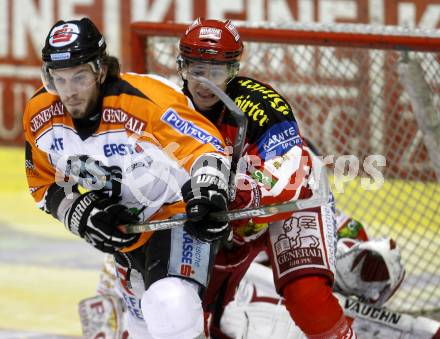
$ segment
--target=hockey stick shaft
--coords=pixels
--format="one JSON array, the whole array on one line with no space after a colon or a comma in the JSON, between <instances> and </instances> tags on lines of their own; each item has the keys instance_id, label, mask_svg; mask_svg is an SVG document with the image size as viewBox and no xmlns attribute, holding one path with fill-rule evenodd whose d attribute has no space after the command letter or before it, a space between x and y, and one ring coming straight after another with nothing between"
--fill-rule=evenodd
<instances>
[{"instance_id":1,"label":"hockey stick shaft","mask_svg":"<svg viewBox=\"0 0 440 339\"><path fill-rule=\"evenodd\" d=\"M321 188L314 197L308 199L288 201L284 203L267 205L260 206L260 207L211 213L209 217L213 220L230 221L245 219L249 219L255 217L265 217L288 212L293 212L309 208L317 207L329 203L331 195L329 184L325 169L321 167L321 171L319 174L319 182ZM142 224L125 225L125 231L130 234L169 229L176 227L182 227L187 220L184 216L179 218L162 220L149 222Z\"/></svg>"},{"instance_id":2,"label":"hockey stick shaft","mask_svg":"<svg viewBox=\"0 0 440 339\"><path fill-rule=\"evenodd\" d=\"M210 89L223 103L228 109L234 118L237 124L238 128L236 136L234 142L233 150L231 162L231 173L235 174L243 150L246 134L248 121L243 112L232 100L227 94L211 81L209 79L202 77L195 77L196 80L202 83Z\"/></svg>"},{"instance_id":3,"label":"hockey stick shaft","mask_svg":"<svg viewBox=\"0 0 440 339\"><path fill-rule=\"evenodd\" d=\"M256 217L266 217L288 212L293 212L301 210L321 206L324 202L322 196L318 198L312 198L304 200L293 201L277 204L262 206L255 208L240 209L223 212L215 212L210 214L210 219L217 221L231 221ZM125 225L126 233L130 234L169 229L176 227L182 227L187 220L184 216L179 218L148 222L143 224L137 224Z\"/></svg>"},{"instance_id":4,"label":"hockey stick shaft","mask_svg":"<svg viewBox=\"0 0 440 339\"><path fill-rule=\"evenodd\" d=\"M235 179L237 172L243 170L239 168L241 156L243 152L247 129L248 121L244 113L232 100L226 93L211 81L204 77L195 77L195 79L203 84L210 89L210 91L220 99L229 111L234 119L238 127L237 132L235 136L231 159L231 165L228 183L228 192L230 199L234 199L236 190Z\"/></svg>"},{"instance_id":5,"label":"hockey stick shaft","mask_svg":"<svg viewBox=\"0 0 440 339\"><path fill-rule=\"evenodd\" d=\"M339 293L335 293L343 309L345 314L352 318L359 318L388 327L389 327L402 331L402 334L412 335L416 336L422 332L425 334L430 333L434 336L436 332L440 329L440 325L438 321L420 316L413 316L409 314L393 311L382 306L376 306L362 302L352 297L345 296Z\"/></svg>"}]
</instances>

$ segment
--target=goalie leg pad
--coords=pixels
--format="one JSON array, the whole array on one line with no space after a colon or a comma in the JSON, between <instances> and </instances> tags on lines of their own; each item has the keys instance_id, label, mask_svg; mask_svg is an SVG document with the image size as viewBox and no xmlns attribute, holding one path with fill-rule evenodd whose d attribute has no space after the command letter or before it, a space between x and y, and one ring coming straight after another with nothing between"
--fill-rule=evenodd
<instances>
[{"instance_id":1,"label":"goalie leg pad","mask_svg":"<svg viewBox=\"0 0 440 339\"><path fill-rule=\"evenodd\" d=\"M79 314L84 338L122 338L124 331L124 320L123 322L124 312L122 302L118 297L110 295L99 295L90 298L84 299L79 303Z\"/></svg>"},{"instance_id":2,"label":"goalie leg pad","mask_svg":"<svg viewBox=\"0 0 440 339\"><path fill-rule=\"evenodd\" d=\"M342 308L340 306L337 299L333 296L331 287L329 286L328 279L322 276L306 276L297 279L286 285L283 291L286 307L291 316L294 321L309 338L351 338L351 336L343 337L352 331L343 314Z\"/></svg>"},{"instance_id":3,"label":"goalie leg pad","mask_svg":"<svg viewBox=\"0 0 440 339\"><path fill-rule=\"evenodd\" d=\"M156 338L179 339L192 339L203 333L203 319L204 319L201 301L198 295L198 285L189 281L174 277L168 277L159 280L152 284L143 294L141 304L142 312L150 333Z\"/></svg>"}]
</instances>

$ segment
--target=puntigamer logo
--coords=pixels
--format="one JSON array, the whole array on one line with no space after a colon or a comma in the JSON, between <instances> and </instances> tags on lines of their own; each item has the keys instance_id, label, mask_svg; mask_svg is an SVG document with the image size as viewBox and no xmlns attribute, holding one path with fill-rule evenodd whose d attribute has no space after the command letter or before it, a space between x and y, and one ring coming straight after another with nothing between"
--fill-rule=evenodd
<instances>
[{"instance_id":1,"label":"puntigamer logo","mask_svg":"<svg viewBox=\"0 0 440 339\"><path fill-rule=\"evenodd\" d=\"M218 151L224 152L224 149L221 144L220 140L210 134L194 124L194 123L187 120L183 119L178 115L176 111L170 109L164 113L161 119L163 121L182 134L190 136L200 142L204 144L208 143L214 146Z\"/></svg>"}]
</instances>

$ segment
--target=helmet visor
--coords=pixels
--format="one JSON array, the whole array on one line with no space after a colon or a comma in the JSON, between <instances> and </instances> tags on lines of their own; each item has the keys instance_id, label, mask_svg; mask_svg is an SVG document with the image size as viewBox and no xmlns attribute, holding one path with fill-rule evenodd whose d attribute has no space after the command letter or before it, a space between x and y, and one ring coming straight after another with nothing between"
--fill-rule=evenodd
<instances>
[{"instance_id":1,"label":"helmet visor","mask_svg":"<svg viewBox=\"0 0 440 339\"><path fill-rule=\"evenodd\" d=\"M213 63L184 60L181 65L180 73L183 79L188 81L195 80L196 77L204 77L210 80L215 84L220 86L230 81L234 77L235 77L238 71L238 63Z\"/></svg>"},{"instance_id":2,"label":"helmet visor","mask_svg":"<svg viewBox=\"0 0 440 339\"><path fill-rule=\"evenodd\" d=\"M100 67L96 68L94 64L88 63L79 66L63 69L52 69L47 66L47 64L43 64L41 71L41 76L43 84L47 91L55 95L62 97L71 93L86 91L98 84L98 80L100 77L101 69Z\"/></svg>"}]
</instances>

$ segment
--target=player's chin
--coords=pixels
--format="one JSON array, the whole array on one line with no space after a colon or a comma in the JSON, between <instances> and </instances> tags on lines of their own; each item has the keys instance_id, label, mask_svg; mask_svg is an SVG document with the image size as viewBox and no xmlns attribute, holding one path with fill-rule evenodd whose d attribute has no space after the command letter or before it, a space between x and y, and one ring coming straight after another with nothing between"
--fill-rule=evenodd
<instances>
[{"instance_id":1,"label":"player's chin","mask_svg":"<svg viewBox=\"0 0 440 339\"><path fill-rule=\"evenodd\" d=\"M79 110L74 108L68 107L67 108L68 112L69 110L70 116L74 119L79 119L83 118L84 115L83 110Z\"/></svg>"},{"instance_id":2,"label":"player's chin","mask_svg":"<svg viewBox=\"0 0 440 339\"><path fill-rule=\"evenodd\" d=\"M84 118L88 116L90 112L89 111L85 105L81 104L77 104L79 105L66 105L66 107L72 118L76 119L80 119Z\"/></svg>"},{"instance_id":3,"label":"player's chin","mask_svg":"<svg viewBox=\"0 0 440 339\"><path fill-rule=\"evenodd\" d=\"M215 95L211 94L207 94L205 93L201 94L197 93L195 99L204 106L210 107L214 105L218 100L218 99ZM200 106L202 105L198 105L196 106Z\"/></svg>"},{"instance_id":4,"label":"player's chin","mask_svg":"<svg viewBox=\"0 0 440 339\"><path fill-rule=\"evenodd\" d=\"M72 118L77 119L81 119L86 117L86 113L84 109L80 109L72 108L67 107L68 110Z\"/></svg>"}]
</instances>

